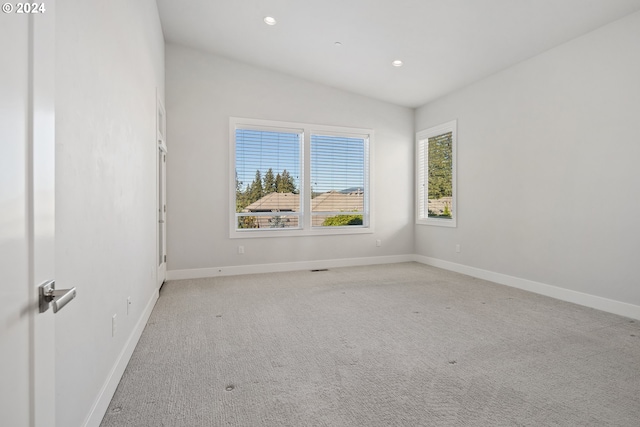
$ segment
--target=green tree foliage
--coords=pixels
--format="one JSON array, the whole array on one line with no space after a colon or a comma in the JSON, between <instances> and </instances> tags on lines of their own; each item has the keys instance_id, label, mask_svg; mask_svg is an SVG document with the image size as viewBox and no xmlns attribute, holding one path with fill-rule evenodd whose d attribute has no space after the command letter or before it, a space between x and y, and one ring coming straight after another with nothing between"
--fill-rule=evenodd
<instances>
[{"instance_id":1,"label":"green tree foliage","mask_svg":"<svg viewBox=\"0 0 640 427\"><path fill-rule=\"evenodd\" d=\"M242 190L242 185L243 183L238 179L238 175L236 170L235 177L235 181L236 203L236 212L241 212L245 205L243 207L244 199L244 194Z\"/></svg>"},{"instance_id":2,"label":"green tree foliage","mask_svg":"<svg viewBox=\"0 0 640 427\"><path fill-rule=\"evenodd\" d=\"M282 193L292 193L297 194L298 191L296 187L294 178L290 174L285 168L280 176L280 180L278 182L276 176L277 186L277 192Z\"/></svg>"},{"instance_id":3,"label":"green tree foliage","mask_svg":"<svg viewBox=\"0 0 640 427\"><path fill-rule=\"evenodd\" d=\"M264 191L262 182L262 178L260 170L257 170L256 173L255 178L250 187L249 201L251 200L249 204L254 202L258 200L264 196Z\"/></svg>"},{"instance_id":4,"label":"green tree foliage","mask_svg":"<svg viewBox=\"0 0 640 427\"><path fill-rule=\"evenodd\" d=\"M430 200L435 200L444 197L452 196L452 133L449 132L445 134L429 138L428 143L428 196Z\"/></svg>"},{"instance_id":5,"label":"green tree foliage","mask_svg":"<svg viewBox=\"0 0 640 427\"><path fill-rule=\"evenodd\" d=\"M363 224L363 215L349 214L351 215L339 215L328 217L323 221L322 226L338 226L359 225Z\"/></svg>"},{"instance_id":6,"label":"green tree foliage","mask_svg":"<svg viewBox=\"0 0 640 427\"><path fill-rule=\"evenodd\" d=\"M276 179L273 173L273 172L272 168L269 168L265 175L263 179L263 186L264 194L266 195L274 192L277 190L276 183Z\"/></svg>"},{"instance_id":7,"label":"green tree foliage","mask_svg":"<svg viewBox=\"0 0 640 427\"><path fill-rule=\"evenodd\" d=\"M275 178L275 183L276 191L279 192L279 190L282 186L282 178L280 173L277 173L276 177Z\"/></svg>"},{"instance_id":8,"label":"green tree foliage","mask_svg":"<svg viewBox=\"0 0 640 427\"><path fill-rule=\"evenodd\" d=\"M242 217L238 218L238 228L242 229L251 228L258 228L258 224L257 219L255 216L245 216L247 217Z\"/></svg>"}]
</instances>

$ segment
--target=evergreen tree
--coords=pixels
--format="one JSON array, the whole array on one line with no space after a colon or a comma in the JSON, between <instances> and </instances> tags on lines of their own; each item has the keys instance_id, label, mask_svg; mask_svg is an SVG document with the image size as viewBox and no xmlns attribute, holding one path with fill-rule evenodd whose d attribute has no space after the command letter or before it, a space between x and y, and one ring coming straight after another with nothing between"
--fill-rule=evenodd
<instances>
[{"instance_id":1,"label":"evergreen tree","mask_svg":"<svg viewBox=\"0 0 640 427\"><path fill-rule=\"evenodd\" d=\"M257 170L256 173L255 178L250 187L248 200L250 204L260 199L264 196L264 191L262 183L262 178L260 170Z\"/></svg>"},{"instance_id":2,"label":"evergreen tree","mask_svg":"<svg viewBox=\"0 0 640 427\"><path fill-rule=\"evenodd\" d=\"M279 173L277 173L274 183L276 191L277 192L281 192L282 185L282 181L281 174Z\"/></svg>"},{"instance_id":3,"label":"evergreen tree","mask_svg":"<svg viewBox=\"0 0 640 427\"><path fill-rule=\"evenodd\" d=\"M245 192L244 194L242 190L242 186L243 182L239 181L237 171L235 173L236 199L236 212L241 212L246 206L245 204L244 206Z\"/></svg>"},{"instance_id":4,"label":"evergreen tree","mask_svg":"<svg viewBox=\"0 0 640 427\"><path fill-rule=\"evenodd\" d=\"M266 195L274 192L277 190L276 183L276 179L274 176L272 168L269 168L264 177L263 180L264 185L263 186L264 194Z\"/></svg>"},{"instance_id":5,"label":"evergreen tree","mask_svg":"<svg viewBox=\"0 0 640 427\"><path fill-rule=\"evenodd\" d=\"M236 193L241 192L242 184L242 183L238 178L238 174L236 170L235 173L235 183Z\"/></svg>"},{"instance_id":6,"label":"evergreen tree","mask_svg":"<svg viewBox=\"0 0 640 427\"><path fill-rule=\"evenodd\" d=\"M294 178L290 175L288 171L284 169L280 178L279 184L276 190L281 193L297 193L297 189L296 187Z\"/></svg>"}]
</instances>

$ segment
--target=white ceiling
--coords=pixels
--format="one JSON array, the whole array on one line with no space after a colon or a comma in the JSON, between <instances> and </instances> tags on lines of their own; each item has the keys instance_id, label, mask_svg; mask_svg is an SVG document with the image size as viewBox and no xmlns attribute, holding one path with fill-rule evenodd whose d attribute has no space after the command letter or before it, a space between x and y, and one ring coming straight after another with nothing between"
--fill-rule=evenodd
<instances>
[{"instance_id":1,"label":"white ceiling","mask_svg":"<svg viewBox=\"0 0 640 427\"><path fill-rule=\"evenodd\" d=\"M447 93L588 32L640 9L640 0L190 0L186 1L157 0L166 41L183 45L356 93L408 107L417 107ZM262 20L266 15L277 19L277 26L267 26ZM405 66L397 68L390 64L394 59L401 59Z\"/></svg>"}]
</instances>

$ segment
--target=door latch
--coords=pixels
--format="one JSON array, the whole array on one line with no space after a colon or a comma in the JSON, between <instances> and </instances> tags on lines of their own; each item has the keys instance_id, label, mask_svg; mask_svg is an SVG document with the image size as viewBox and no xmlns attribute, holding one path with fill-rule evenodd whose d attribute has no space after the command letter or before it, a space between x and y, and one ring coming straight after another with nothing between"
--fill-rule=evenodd
<instances>
[{"instance_id":1,"label":"door latch","mask_svg":"<svg viewBox=\"0 0 640 427\"><path fill-rule=\"evenodd\" d=\"M57 290L55 288L55 280L49 280L39 286L39 310L41 314L48 310L50 305L53 307L53 312L56 313L72 300L76 297L76 288Z\"/></svg>"}]
</instances>

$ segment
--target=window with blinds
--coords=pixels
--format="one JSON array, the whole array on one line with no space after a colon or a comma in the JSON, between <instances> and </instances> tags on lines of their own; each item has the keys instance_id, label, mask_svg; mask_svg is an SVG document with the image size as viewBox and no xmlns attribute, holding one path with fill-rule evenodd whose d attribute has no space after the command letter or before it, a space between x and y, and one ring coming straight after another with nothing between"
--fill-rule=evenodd
<instances>
[{"instance_id":1,"label":"window with blinds","mask_svg":"<svg viewBox=\"0 0 640 427\"><path fill-rule=\"evenodd\" d=\"M235 208L236 226L238 230L300 228L302 208L300 195L301 181L301 154L303 135L302 130L288 129L263 130L256 128L237 128L235 132Z\"/></svg>"},{"instance_id":2,"label":"window with blinds","mask_svg":"<svg viewBox=\"0 0 640 427\"><path fill-rule=\"evenodd\" d=\"M453 121L442 125L422 131L417 133L416 196L416 222L420 224L440 225L455 227L457 210L456 203L456 134L457 122Z\"/></svg>"},{"instance_id":3,"label":"window with blinds","mask_svg":"<svg viewBox=\"0 0 640 427\"><path fill-rule=\"evenodd\" d=\"M365 208L368 189L368 175L367 171L368 161L368 136L342 136L313 133L310 138L311 158L311 204L312 226L316 227L339 226L343 227L364 226L367 220Z\"/></svg>"},{"instance_id":4,"label":"window with blinds","mask_svg":"<svg viewBox=\"0 0 640 427\"><path fill-rule=\"evenodd\" d=\"M371 220L369 212L369 153L372 130L301 124L250 119L230 118L231 159L233 175L230 196L232 211L230 237L307 235L312 234L335 234L371 232Z\"/></svg>"}]
</instances>

